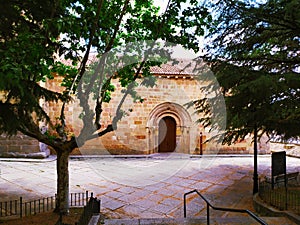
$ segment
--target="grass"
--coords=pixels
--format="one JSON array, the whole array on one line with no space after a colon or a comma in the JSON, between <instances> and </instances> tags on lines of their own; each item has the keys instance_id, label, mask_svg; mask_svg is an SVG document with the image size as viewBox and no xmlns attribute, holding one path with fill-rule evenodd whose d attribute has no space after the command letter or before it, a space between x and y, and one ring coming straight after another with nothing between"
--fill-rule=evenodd
<instances>
[{"instance_id":1,"label":"grass","mask_svg":"<svg viewBox=\"0 0 300 225\"><path fill-rule=\"evenodd\" d=\"M58 221L59 217L59 215L55 213L51 212L45 212L47 213L42 213L30 216L17 219L5 220L1 220L0 218L0 224L11 225L53 225ZM63 223L73 225L78 221L83 211L83 208L71 208L70 211L69 215L63 216Z\"/></svg>"}]
</instances>

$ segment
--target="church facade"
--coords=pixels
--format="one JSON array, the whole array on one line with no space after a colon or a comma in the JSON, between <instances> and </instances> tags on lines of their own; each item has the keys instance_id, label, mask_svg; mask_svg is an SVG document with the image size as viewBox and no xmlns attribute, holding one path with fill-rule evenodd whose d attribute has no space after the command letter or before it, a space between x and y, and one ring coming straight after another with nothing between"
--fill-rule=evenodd
<instances>
[{"instance_id":1,"label":"church facade","mask_svg":"<svg viewBox=\"0 0 300 225\"><path fill-rule=\"evenodd\" d=\"M120 154L120 155L137 154L170 153L201 154L247 154L252 153L251 139L242 141L230 146L224 146L211 141L207 141L212 135L209 130L197 122L201 116L195 112L193 107L188 108L187 103L200 98L205 97L200 88L206 83L201 83L192 73L185 71L177 66L165 64L160 68L153 68L152 73L157 79L154 87L137 86L136 92L143 98L143 102L133 102L132 98L128 96L122 106L122 110L127 113L118 124L118 128L114 131L108 133L101 137L86 142L80 149L76 149L72 154L95 155ZM0 152L10 152L12 151L26 153L39 151L41 145L37 141L23 135L19 134L19 136L8 139L5 137L0 137ZM104 103L101 121L102 126L106 126L110 124L121 98L123 94L117 80L114 80L116 91L112 93L112 97L110 103ZM71 131L76 134L80 129L81 123L79 117L82 109L71 104L66 107L66 117L71 126ZM50 116L54 118L59 115L60 107L58 104L45 104L41 103L47 110ZM55 80L45 84L48 88L59 89L58 83ZM261 146L265 150L268 146Z\"/></svg>"}]
</instances>

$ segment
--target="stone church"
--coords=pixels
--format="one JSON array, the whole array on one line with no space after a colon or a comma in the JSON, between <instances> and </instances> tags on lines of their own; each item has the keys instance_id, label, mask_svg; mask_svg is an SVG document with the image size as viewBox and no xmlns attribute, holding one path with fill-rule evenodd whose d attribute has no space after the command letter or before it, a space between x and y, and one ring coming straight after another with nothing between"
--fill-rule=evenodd
<instances>
[{"instance_id":1,"label":"stone church","mask_svg":"<svg viewBox=\"0 0 300 225\"><path fill-rule=\"evenodd\" d=\"M136 88L137 93L145 100L142 102L133 102L130 96L126 99L122 109L128 113L118 124L118 129L103 136L87 142L81 148L74 151L73 154L87 154L91 155L116 154L147 154L171 152L190 154L248 154L252 152L251 140L244 140L231 146L224 146L211 141L207 141L212 135L209 130L197 122L201 115L196 114L193 107L189 108L186 106L189 102L203 97L204 95L200 90L205 83L201 83L192 72L181 67L183 61L177 65L164 64L160 67L155 67L151 68L151 72L157 78L155 87L148 87L140 86ZM42 143L18 133L18 135L9 139L3 136L0 137L0 153L11 152L25 153L40 152ZM116 91L112 93L112 98L110 102L104 104L101 120L103 126L110 124L119 102L123 95L120 86L117 81L113 81L116 87ZM67 105L66 112L67 121L72 123L72 132L76 133L80 128L80 122L79 115L81 110L75 106ZM41 103L48 111L50 117L54 118L58 116L60 108L58 104L52 104L48 105ZM57 77L54 80L45 84L47 88L57 90L60 88L57 84ZM263 150L267 146L261 146Z\"/></svg>"}]
</instances>

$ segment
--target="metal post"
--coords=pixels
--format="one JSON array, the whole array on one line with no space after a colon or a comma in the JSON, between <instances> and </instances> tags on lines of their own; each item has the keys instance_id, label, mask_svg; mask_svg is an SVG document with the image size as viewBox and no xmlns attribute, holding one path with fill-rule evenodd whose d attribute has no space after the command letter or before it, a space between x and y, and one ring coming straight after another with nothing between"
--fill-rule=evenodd
<instances>
[{"instance_id":1,"label":"metal post","mask_svg":"<svg viewBox=\"0 0 300 225\"><path fill-rule=\"evenodd\" d=\"M200 143L199 149L200 147L200 155L203 155L203 137L202 132L200 132L199 143L200 141L199 145Z\"/></svg>"},{"instance_id":2,"label":"metal post","mask_svg":"<svg viewBox=\"0 0 300 225\"><path fill-rule=\"evenodd\" d=\"M13 207L12 208L13 202L11 199L10 204L10 215L13 215L12 209Z\"/></svg>"},{"instance_id":3,"label":"metal post","mask_svg":"<svg viewBox=\"0 0 300 225\"><path fill-rule=\"evenodd\" d=\"M88 202L88 191L86 191L86 206Z\"/></svg>"},{"instance_id":4,"label":"metal post","mask_svg":"<svg viewBox=\"0 0 300 225\"><path fill-rule=\"evenodd\" d=\"M16 199L15 202L15 215L19 215L16 213L18 213L17 206L18 208L18 203Z\"/></svg>"},{"instance_id":5,"label":"metal post","mask_svg":"<svg viewBox=\"0 0 300 225\"><path fill-rule=\"evenodd\" d=\"M22 208L22 197L20 197L20 218L22 218L22 213L23 215Z\"/></svg>"},{"instance_id":6,"label":"metal post","mask_svg":"<svg viewBox=\"0 0 300 225\"><path fill-rule=\"evenodd\" d=\"M211 224L210 223L210 215L209 204L207 203L206 202L207 206L207 225Z\"/></svg>"},{"instance_id":7,"label":"metal post","mask_svg":"<svg viewBox=\"0 0 300 225\"><path fill-rule=\"evenodd\" d=\"M258 130L257 132L257 128L255 125L254 130L254 165L253 182L253 195L257 193L258 191L258 174L257 170L258 172L257 159L258 155L257 140L257 136Z\"/></svg>"},{"instance_id":8,"label":"metal post","mask_svg":"<svg viewBox=\"0 0 300 225\"><path fill-rule=\"evenodd\" d=\"M45 198L43 198L43 212L45 212Z\"/></svg>"},{"instance_id":9,"label":"metal post","mask_svg":"<svg viewBox=\"0 0 300 225\"><path fill-rule=\"evenodd\" d=\"M184 218L186 218L186 195L184 195Z\"/></svg>"},{"instance_id":10,"label":"metal post","mask_svg":"<svg viewBox=\"0 0 300 225\"><path fill-rule=\"evenodd\" d=\"M5 215L8 216L8 202L6 200L5 205Z\"/></svg>"},{"instance_id":11,"label":"metal post","mask_svg":"<svg viewBox=\"0 0 300 225\"><path fill-rule=\"evenodd\" d=\"M285 210L288 210L288 198L287 200L288 196L288 190L286 185L285 187Z\"/></svg>"}]
</instances>

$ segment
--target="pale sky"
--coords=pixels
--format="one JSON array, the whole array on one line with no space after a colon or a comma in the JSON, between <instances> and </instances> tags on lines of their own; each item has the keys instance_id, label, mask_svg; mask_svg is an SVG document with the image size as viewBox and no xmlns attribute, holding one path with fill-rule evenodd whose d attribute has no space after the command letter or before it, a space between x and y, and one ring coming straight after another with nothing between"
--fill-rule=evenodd
<instances>
[{"instance_id":1,"label":"pale sky","mask_svg":"<svg viewBox=\"0 0 300 225\"><path fill-rule=\"evenodd\" d=\"M196 54L191 50L186 50L181 47L182 46L177 46L177 47L173 49L175 50L174 54L175 58L176 56L180 57L184 56L184 58L194 58L198 56L202 55L201 47L202 49L204 46L204 37L201 37L199 41L200 45L200 51ZM167 6L169 0L154 0L154 5L159 6L161 8L160 11L164 11Z\"/></svg>"},{"instance_id":2,"label":"pale sky","mask_svg":"<svg viewBox=\"0 0 300 225\"><path fill-rule=\"evenodd\" d=\"M161 10L164 10L166 8L168 1L169 0L154 0L154 5L159 6L160 6Z\"/></svg>"}]
</instances>

